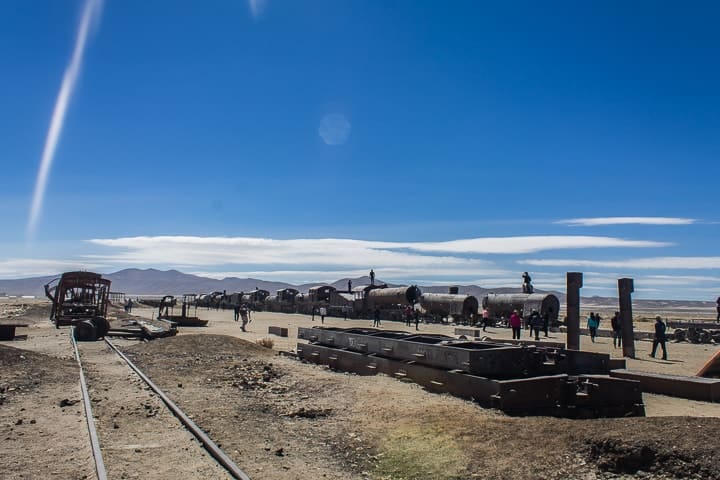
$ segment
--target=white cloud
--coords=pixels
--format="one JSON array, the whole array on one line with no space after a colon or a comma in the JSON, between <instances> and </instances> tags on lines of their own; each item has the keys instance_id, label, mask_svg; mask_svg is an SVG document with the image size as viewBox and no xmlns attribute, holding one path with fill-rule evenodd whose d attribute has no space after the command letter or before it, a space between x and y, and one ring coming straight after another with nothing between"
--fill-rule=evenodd
<instances>
[{"instance_id":1,"label":"white cloud","mask_svg":"<svg viewBox=\"0 0 720 480\"><path fill-rule=\"evenodd\" d=\"M404 244L404 248L420 251L433 252L492 254L516 254L531 253L548 250L578 249L589 248L646 248L672 246L672 243L640 240L628 240L614 237L596 236L576 236L548 235L544 236L491 237L435 242L421 242L410 244Z\"/></svg>"},{"instance_id":2,"label":"white cloud","mask_svg":"<svg viewBox=\"0 0 720 480\"><path fill-rule=\"evenodd\" d=\"M327 145L341 145L345 143L349 137L351 130L351 124L345 116L341 114L328 114L323 117L320 123L318 130L319 135Z\"/></svg>"},{"instance_id":3,"label":"white cloud","mask_svg":"<svg viewBox=\"0 0 720 480\"><path fill-rule=\"evenodd\" d=\"M87 270L93 270L107 266L107 265L78 260L60 260L38 259L17 258L13 259L0 260L0 278L11 279L37 276L54 275L64 271Z\"/></svg>"},{"instance_id":4,"label":"white cloud","mask_svg":"<svg viewBox=\"0 0 720 480\"><path fill-rule=\"evenodd\" d=\"M579 267L602 268L613 268L626 270L633 269L720 269L720 257L651 257L649 258L643 258L620 260L595 260L573 259L528 259L517 261L521 264L544 267Z\"/></svg>"},{"instance_id":5,"label":"white cloud","mask_svg":"<svg viewBox=\"0 0 720 480\"><path fill-rule=\"evenodd\" d=\"M341 265L348 266L363 266L370 265L404 267L423 265L483 265L483 261L453 256L435 256L435 254L511 254L532 253L546 250L625 247L630 248L657 247L670 245L662 242L629 240L610 237L590 236L547 236L493 237L434 242L392 242L326 238L322 239L294 239L284 240L250 237L143 236L112 239L91 239L90 243L122 250L118 253L100 257L120 262L148 264L164 263L194 265L233 264Z\"/></svg>"},{"instance_id":6,"label":"white cloud","mask_svg":"<svg viewBox=\"0 0 720 480\"><path fill-rule=\"evenodd\" d=\"M572 226L592 226L615 225L628 225L632 224L645 225L688 225L696 222L697 219L672 217L595 217L591 218L580 218L561 220L554 223L559 224L564 224Z\"/></svg>"}]
</instances>

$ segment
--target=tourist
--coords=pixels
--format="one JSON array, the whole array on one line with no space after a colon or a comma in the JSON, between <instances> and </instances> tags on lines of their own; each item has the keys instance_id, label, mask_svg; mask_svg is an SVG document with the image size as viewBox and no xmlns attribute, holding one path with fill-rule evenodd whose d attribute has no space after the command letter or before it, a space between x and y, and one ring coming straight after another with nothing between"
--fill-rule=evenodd
<instances>
[{"instance_id":1,"label":"tourist","mask_svg":"<svg viewBox=\"0 0 720 480\"><path fill-rule=\"evenodd\" d=\"M517 339L520 340L521 336L522 319L519 315L517 310L514 310L510 316L509 324L512 329L513 339Z\"/></svg>"},{"instance_id":2,"label":"tourist","mask_svg":"<svg viewBox=\"0 0 720 480\"><path fill-rule=\"evenodd\" d=\"M538 341L540 340L539 333L540 335L540 329L543 323L543 320L539 313L537 309L533 309L530 316L529 320L530 326L530 336L532 336L534 329L535 333L535 340Z\"/></svg>"},{"instance_id":3,"label":"tourist","mask_svg":"<svg viewBox=\"0 0 720 480\"><path fill-rule=\"evenodd\" d=\"M539 331L539 329L538 327L540 322L538 321L539 317L539 315L536 309L532 309L530 316L527 319L527 325L529 328L529 336L531 337L533 336L533 332L537 327Z\"/></svg>"},{"instance_id":4,"label":"tourist","mask_svg":"<svg viewBox=\"0 0 720 480\"><path fill-rule=\"evenodd\" d=\"M622 324L620 314L617 310L611 319L611 325L613 332L613 342L614 348L622 348Z\"/></svg>"},{"instance_id":5,"label":"tourist","mask_svg":"<svg viewBox=\"0 0 720 480\"><path fill-rule=\"evenodd\" d=\"M249 309L246 304L243 304L240 309L240 316L242 321L241 330L244 332L248 331L246 329L247 324L251 322L250 312Z\"/></svg>"},{"instance_id":6,"label":"tourist","mask_svg":"<svg viewBox=\"0 0 720 480\"><path fill-rule=\"evenodd\" d=\"M234 321L237 322L239 321L240 311L240 305L236 304L233 309L234 311Z\"/></svg>"},{"instance_id":7,"label":"tourist","mask_svg":"<svg viewBox=\"0 0 720 480\"><path fill-rule=\"evenodd\" d=\"M380 310L377 306L374 310L374 315L373 327L380 327Z\"/></svg>"},{"instance_id":8,"label":"tourist","mask_svg":"<svg viewBox=\"0 0 720 480\"><path fill-rule=\"evenodd\" d=\"M414 319L415 327L416 331L419 330L419 326L420 314L419 310L414 310Z\"/></svg>"},{"instance_id":9,"label":"tourist","mask_svg":"<svg viewBox=\"0 0 720 480\"><path fill-rule=\"evenodd\" d=\"M325 306L321 306L319 310L319 312L321 319L321 323L324 324L324 319L327 314L327 310Z\"/></svg>"},{"instance_id":10,"label":"tourist","mask_svg":"<svg viewBox=\"0 0 720 480\"><path fill-rule=\"evenodd\" d=\"M650 356L654 358L657 348L658 344L662 347L663 353L662 360L667 360L666 335L666 326L661 317L656 315L655 331L652 350Z\"/></svg>"},{"instance_id":11,"label":"tourist","mask_svg":"<svg viewBox=\"0 0 720 480\"><path fill-rule=\"evenodd\" d=\"M595 315L595 313L591 312L587 320L587 326L589 330L591 340L594 344L595 338L597 334L598 323L597 318Z\"/></svg>"},{"instance_id":12,"label":"tourist","mask_svg":"<svg viewBox=\"0 0 720 480\"><path fill-rule=\"evenodd\" d=\"M720 323L720 297L718 297L716 301L716 309L717 313L716 322Z\"/></svg>"},{"instance_id":13,"label":"tourist","mask_svg":"<svg viewBox=\"0 0 720 480\"><path fill-rule=\"evenodd\" d=\"M551 307L543 313L542 318L542 325L544 333L544 337L548 337L549 335L549 326L550 318L552 311Z\"/></svg>"},{"instance_id":14,"label":"tourist","mask_svg":"<svg viewBox=\"0 0 720 480\"><path fill-rule=\"evenodd\" d=\"M483 332L486 332L486 328L489 322L489 312L487 308L484 308L482 314L482 320Z\"/></svg>"}]
</instances>

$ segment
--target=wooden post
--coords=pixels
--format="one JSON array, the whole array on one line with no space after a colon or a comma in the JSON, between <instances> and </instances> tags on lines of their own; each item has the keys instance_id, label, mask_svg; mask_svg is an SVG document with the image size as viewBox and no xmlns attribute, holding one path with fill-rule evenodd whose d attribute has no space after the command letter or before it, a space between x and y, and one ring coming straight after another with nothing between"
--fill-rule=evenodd
<instances>
[{"instance_id":1,"label":"wooden post","mask_svg":"<svg viewBox=\"0 0 720 480\"><path fill-rule=\"evenodd\" d=\"M583 274L580 272L567 272L567 280L566 301L567 349L580 350L580 289L583 284Z\"/></svg>"}]
</instances>

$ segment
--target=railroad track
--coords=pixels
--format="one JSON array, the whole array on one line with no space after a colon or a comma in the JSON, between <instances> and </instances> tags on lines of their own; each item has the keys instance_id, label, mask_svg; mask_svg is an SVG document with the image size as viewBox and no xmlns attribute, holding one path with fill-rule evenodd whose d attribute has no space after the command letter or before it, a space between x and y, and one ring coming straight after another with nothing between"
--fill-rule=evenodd
<instances>
[{"instance_id":1,"label":"railroad track","mask_svg":"<svg viewBox=\"0 0 720 480\"><path fill-rule=\"evenodd\" d=\"M71 328L70 336L75 356L79 366L81 387L90 441L98 479L118 478L221 478L250 479L217 444L211 439L135 365L109 340L76 344Z\"/></svg>"}]
</instances>

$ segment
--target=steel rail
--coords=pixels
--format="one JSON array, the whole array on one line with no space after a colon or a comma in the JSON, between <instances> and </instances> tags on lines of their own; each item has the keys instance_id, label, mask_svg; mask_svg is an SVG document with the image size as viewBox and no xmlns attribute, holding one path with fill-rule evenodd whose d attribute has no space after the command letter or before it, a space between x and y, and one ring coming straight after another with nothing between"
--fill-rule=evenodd
<instances>
[{"instance_id":1,"label":"steel rail","mask_svg":"<svg viewBox=\"0 0 720 480\"><path fill-rule=\"evenodd\" d=\"M100 447L99 441L91 408L91 404L83 369L74 335L75 326L72 326L70 330L70 337L74 352L74 355L79 368L80 376L80 383L85 413L90 440L92 452L95 462L95 467L98 480L107 480L107 475Z\"/></svg>"},{"instance_id":2,"label":"steel rail","mask_svg":"<svg viewBox=\"0 0 720 480\"><path fill-rule=\"evenodd\" d=\"M105 342L119 355L138 376L151 388L173 413L197 439L209 454L235 478L241 480L251 480L249 476L238 467L227 454L210 439L205 432L201 429L157 386L136 366L111 342L105 337Z\"/></svg>"}]
</instances>

